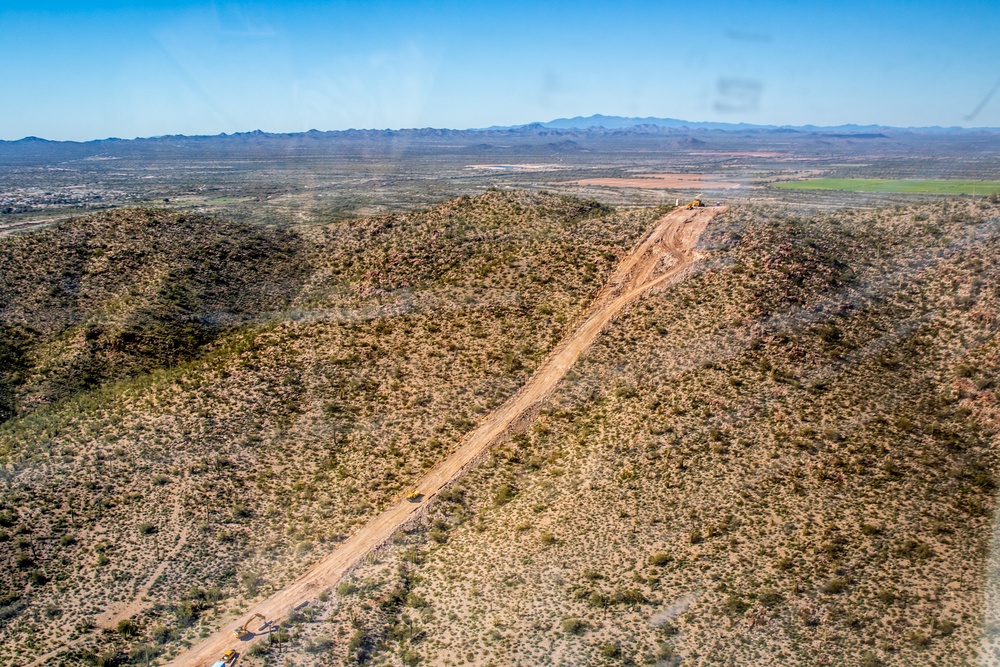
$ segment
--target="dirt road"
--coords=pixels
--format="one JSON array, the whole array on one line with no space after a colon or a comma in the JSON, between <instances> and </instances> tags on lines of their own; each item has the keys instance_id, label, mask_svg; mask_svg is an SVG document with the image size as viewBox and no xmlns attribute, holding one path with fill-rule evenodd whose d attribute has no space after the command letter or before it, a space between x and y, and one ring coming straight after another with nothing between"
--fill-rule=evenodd
<instances>
[{"instance_id":1,"label":"dirt road","mask_svg":"<svg viewBox=\"0 0 1000 667\"><path fill-rule=\"evenodd\" d=\"M400 499L351 536L333 552L279 592L250 609L242 616L168 663L175 666L200 667L209 665L228 649L246 650L250 642L236 639L233 632L251 613L260 613L273 623L282 620L297 606L314 599L323 591L334 587L344 575L421 510L422 505L459 477L504 432L544 401L585 350L595 341L602 330L621 309L646 291L668 282L697 260L694 246L711 218L725 206L690 210L678 210L667 214L621 263L589 308L582 323L558 345L518 393L489 415L464 438L454 453L431 469L415 486L424 495L421 504Z\"/></svg>"}]
</instances>

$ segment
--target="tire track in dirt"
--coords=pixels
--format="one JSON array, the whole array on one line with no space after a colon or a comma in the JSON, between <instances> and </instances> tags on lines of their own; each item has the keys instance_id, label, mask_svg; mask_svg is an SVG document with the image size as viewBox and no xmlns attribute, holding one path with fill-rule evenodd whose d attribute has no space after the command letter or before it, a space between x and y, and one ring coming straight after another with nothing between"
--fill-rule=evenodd
<instances>
[{"instance_id":1,"label":"tire track in dirt","mask_svg":"<svg viewBox=\"0 0 1000 667\"><path fill-rule=\"evenodd\" d=\"M166 664L177 667L201 667L209 665L228 649L245 650L254 639L237 640L233 632L250 615L258 612L273 624L281 621L295 608L333 587L371 552L387 542L396 531L420 513L425 504L458 478L482 456L492 444L544 402L585 350L591 346L604 328L624 307L644 293L677 278L697 261L696 243L712 217L727 207L715 207L691 210L676 210L660 218L650 233L629 253L595 297L578 327L555 348L521 389L465 436L456 450L426 473L414 486L424 495L421 503L411 503L401 498L342 543L337 549L311 567L297 579L267 599L246 610L242 615Z\"/></svg>"}]
</instances>

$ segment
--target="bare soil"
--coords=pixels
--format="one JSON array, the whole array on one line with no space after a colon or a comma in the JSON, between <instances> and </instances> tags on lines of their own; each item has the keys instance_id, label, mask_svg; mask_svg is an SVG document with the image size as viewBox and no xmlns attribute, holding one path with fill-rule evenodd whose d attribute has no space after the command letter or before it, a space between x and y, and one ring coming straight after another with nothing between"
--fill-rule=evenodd
<instances>
[{"instance_id":1,"label":"bare soil","mask_svg":"<svg viewBox=\"0 0 1000 667\"><path fill-rule=\"evenodd\" d=\"M422 497L417 504L401 498L348 539L336 550L308 570L296 580L187 651L176 656L168 665L185 666L209 664L237 642L244 651L256 637L236 640L233 632L249 615L260 613L273 624L288 616L295 608L314 599L337 584L341 578L421 511L425 504L458 478L501 436L536 409L552 391L585 350L591 346L608 323L628 304L645 292L668 283L697 261L696 244L711 218L726 207L674 211L661 218L653 230L623 261L596 297L580 325L557 347L520 391L482 421L467 436L455 452L430 470L416 486Z\"/></svg>"},{"instance_id":2,"label":"bare soil","mask_svg":"<svg viewBox=\"0 0 1000 667\"><path fill-rule=\"evenodd\" d=\"M644 174L626 178L592 178L569 182L568 184L649 189L734 189L746 187L746 185L733 181L721 180L720 176L705 174L665 174Z\"/></svg>"}]
</instances>

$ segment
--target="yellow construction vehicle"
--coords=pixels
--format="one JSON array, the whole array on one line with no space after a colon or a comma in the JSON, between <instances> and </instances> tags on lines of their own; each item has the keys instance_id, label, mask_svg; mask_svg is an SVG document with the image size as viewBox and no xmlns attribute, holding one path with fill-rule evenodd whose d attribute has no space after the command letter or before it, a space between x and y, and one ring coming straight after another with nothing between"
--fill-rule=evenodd
<instances>
[{"instance_id":1,"label":"yellow construction vehicle","mask_svg":"<svg viewBox=\"0 0 1000 667\"><path fill-rule=\"evenodd\" d=\"M218 660L210 667L231 667L235 660L238 655L237 651L231 650L227 650L223 655L220 660Z\"/></svg>"},{"instance_id":2,"label":"yellow construction vehicle","mask_svg":"<svg viewBox=\"0 0 1000 667\"><path fill-rule=\"evenodd\" d=\"M255 633L248 631L248 627L255 618L259 618L266 623L265 617L259 613L255 613L241 626L233 631L235 636L241 639L249 635L254 635Z\"/></svg>"},{"instance_id":3,"label":"yellow construction vehicle","mask_svg":"<svg viewBox=\"0 0 1000 667\"><path fill-rule=\"evenodd\" d=\"M689 210L696 208L703 207L704 203L699 199L695 199L687 204L686 209Z\"/></svg>"},{"instance_id":4,"label":"yellow construction vehicle","mask_svg":"<svg viewBox=\"0 0 1000 667\"><path fill-rule=\"evenodd\" d=\"M418 490L414 490L407 494L406 499L410 502L419 502L422 495Z\"/></svg>"}]
</instances>

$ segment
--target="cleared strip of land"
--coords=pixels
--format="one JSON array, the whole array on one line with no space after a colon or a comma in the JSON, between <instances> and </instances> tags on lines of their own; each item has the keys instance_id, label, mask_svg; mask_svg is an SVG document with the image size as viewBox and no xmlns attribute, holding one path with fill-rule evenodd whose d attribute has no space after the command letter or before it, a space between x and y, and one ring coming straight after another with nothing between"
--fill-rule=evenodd
<instances>
[{"instance_id":1,"label":"cleared strip of land","mask_svg":"<svg viewBox=\"0 0 1000 667\"><path fill-rule=\"evenodd\" d=\"M711 218L726 207L713 207L690 210L680 209L663 216L654 228L625 258L596 297L580 325L557 346L517 394L483 419L463 440L454 452L427 472L414 487L421 492L423 503L413 503L401 498L283 589L247 610L244 616L234 620L169 662L170 667L205 667L229 649L246 650L251 642L261 639L249 634L236 640L233 633L252 613L259 613L274 624L283 620L293 609L335 586L345 574L420 511L421 506L462 475L490 445L519 420L528 416L551 392L583 353L597 338L610 321L627 305L649 290L665 285L697 261L696 244Z\"/></svg>"},{"instance_id":2,"label":"cleared strip of land","mask_svg":"<svg viewBox=\"0 0 1000 667\"><path fill-rule=\"evenodd\" d=\"M833 190L863 192L942 194L962 194L985 195L1000 192L1000 181L955 180L939 179L913 180L831 178L820 178L795 181L774 183L773 186L781 189L804 190Z\"/></svg>"}]
</instances>

